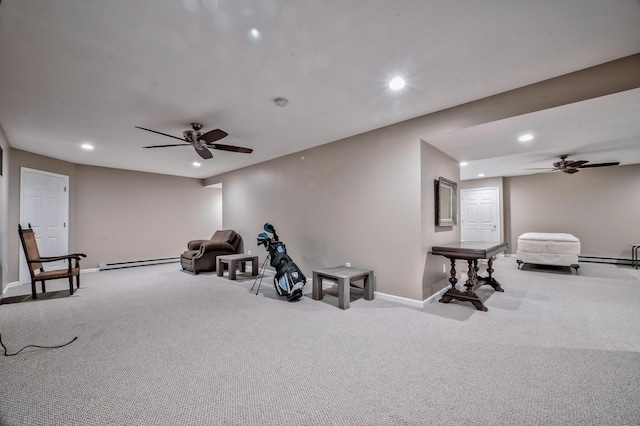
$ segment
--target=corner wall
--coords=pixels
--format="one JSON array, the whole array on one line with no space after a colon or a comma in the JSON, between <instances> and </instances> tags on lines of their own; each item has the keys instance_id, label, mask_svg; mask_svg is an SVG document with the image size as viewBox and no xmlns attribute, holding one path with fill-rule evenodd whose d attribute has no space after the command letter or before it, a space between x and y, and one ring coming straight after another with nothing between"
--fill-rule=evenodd
<instances>
[{"instance_id":1,"label":"corner wall","mask_svg":"<svg viewBox=\"0 0 640 426\"><path fill-rule=\"evenodd\" d=\"M11 150L2 127L0 125L0 146L2 149L2 159L1 167L2 173L0 177L0 294L2 294L9 282L9 277L8 273L9 267L9 210L9 169Z\"/></svg>"},{"instance_id":2,"label":"corner wall","mask_svg":"<svg viewBox=\"0 0 640 426\"><path fill-rule=\"evenodd\" d=\"M431 254L431 248L435 245L445 244L460 241L460 171L458 162L433 146L425 142L421 142L421 164L422 218L422 258L424 259L421 301L447 287L450 268L450 262L446 257ZM458 219L456 226L446 227L436 226L435 219L436 192L434 183L440 176L458 183ZM445 273L442 269L443 264L447 265Z\"/></svg>"}]
</instances>

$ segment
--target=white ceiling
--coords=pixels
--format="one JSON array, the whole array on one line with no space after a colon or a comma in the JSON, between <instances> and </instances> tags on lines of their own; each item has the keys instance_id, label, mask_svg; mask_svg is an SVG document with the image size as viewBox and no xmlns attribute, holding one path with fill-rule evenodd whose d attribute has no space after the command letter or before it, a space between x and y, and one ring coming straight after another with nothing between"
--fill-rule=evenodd
<instances>
[{"instance_id":1,"label":"white ceiling","mask_svg":"<svg viewBox=\"0 0 640 426\"><path fill-rule=\"evenodd\" d=\"M321 1L265 0L141 0L5 0L0 6L0 123L12 147L76 163L204 178L596 65L640 52L640 2L636 0L567 0L545 1L517 0L393 0L325 0ZM470 161L461 171L463 179L475 178L483 170L487 176L525 174L525 167L546 167L560 154L579 154L579 160L640 162L640 90L634 90L439 135L427 135L423 138L456 159ZM204 124L204 131L220 128L231 134L220 143L254 148L251 155L218 151L198 169L190 164L198 158L191 147L146 149L142 146L179 142L165 137L133 128L139 126L178 136L194 121ZM390 77L403 76L408 83L403 91L394 92L386 87ZM538 137L528 145L514 143L514 135L529 129ZM290 101L286 108L276 107L272 101L281 95ZM78 147L88 141L97 148L89 152ZM260 40L248 36L253 27L261 32Z\"/></svg>"}]
</instances>

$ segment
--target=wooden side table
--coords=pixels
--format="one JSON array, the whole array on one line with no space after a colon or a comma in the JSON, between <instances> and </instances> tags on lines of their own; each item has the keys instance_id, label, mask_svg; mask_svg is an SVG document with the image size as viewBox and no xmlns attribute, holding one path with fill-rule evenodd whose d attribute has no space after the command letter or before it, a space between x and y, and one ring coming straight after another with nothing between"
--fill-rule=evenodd
<instances>
[{"instance_id":1,"label":"wooden side table","mask_svg":"<svg viewBox=\"0 0 640 426\"><path fill-rule=\"evenodd\" d=\"M638 249L640 248L640 244L631 244L632 248L632 262L631 264L633 268L638 269L640 265L640 261L638 257Z\"/></svg>"},{"instance_id":2,"label":"wooden side table","mask_svg":"<svg viewBox=\"0 0 640 426\"><path fill-rule=\"evenodd\" d=\"M341 309L348 309L350 306L350 286L352 281L364 280L364 300L374 300L373 283L373 271L369 270L346 267L336 267L313 271L313 281L312 298L315 300L321 300L323 297L322 282L324 278L332 281L336 281L338 286L338 307Z\"/></svg>"},{"instance_id":3,"label":"wooden side table","mask_svg":"<svg viewBox=\"0 0 640 426\"><path fill-rule=\"evenodd\" d=\"M227 277L231 280L236 280L236 272L237 266L239 263L241 272L246 272L246 262L250 261L252 264L251 276L258 276L258 256L243 254L234 254L232 255L223 255L217 257L217 276L223 276L224 270L224 264L228 264L229 276Z\"/></svg>"}]
</instances>

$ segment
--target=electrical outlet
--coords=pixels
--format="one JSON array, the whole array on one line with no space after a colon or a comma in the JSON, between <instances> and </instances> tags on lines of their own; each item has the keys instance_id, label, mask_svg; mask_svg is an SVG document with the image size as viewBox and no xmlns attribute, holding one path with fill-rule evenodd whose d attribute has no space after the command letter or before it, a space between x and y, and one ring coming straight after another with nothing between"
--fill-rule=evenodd
<instances>
[{"instance_id":1,"label":"electrical outlet","mask_svg":"<svg viewBox=\"0 0 640 426\"><path fill-rule=\"evenodd\" d=\"M248 254L250 255L251 254L251 250L248 250Z\"/></svg>"},{"instance_id":2,"label":"electrical outlet","mask_svg":"<svg viewBox=\"0 0 640 426\"><path fill-rule=\"evenodd\" d=\"M446 273L446 264L442 264L442 272L445 273Z\"/></svg>"},{"instance_id":3,"label":"electrical outlet","mask_svg":"<svg viewBox=\"0 0 640 426\"><path fill-rule=\"evenodd\" d=\"M351 263L350 262L346 262L345 265L347 267L351 267Z\"/></svg>"}]
</instances>

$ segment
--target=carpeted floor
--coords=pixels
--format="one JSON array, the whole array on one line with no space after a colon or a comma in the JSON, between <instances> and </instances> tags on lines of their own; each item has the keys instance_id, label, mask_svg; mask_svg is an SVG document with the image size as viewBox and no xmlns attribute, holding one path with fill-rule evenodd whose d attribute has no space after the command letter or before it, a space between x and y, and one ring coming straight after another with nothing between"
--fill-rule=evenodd
<instances>
[{"instance_id":1,"label":"carpeted floor","mask_svg":"<svg viewBox=\"0 0 640 426\"><path fill-rule=\"evenodd\" d=\"M579 277L562 270L517 270L514 258L498 258L495 275L506 291L497 294L488 286L478 291L490 311L478 312L469 302L433 303L420 310L380 300L355 300L346 312L337 308L337 298L329 294L321 302L310 299L311 283L301 301L290 303L278 297L267 279L258 297L249 291L254 281L246 274L233 281L210 274L190 275L174 264L84 274L81 289L72 296L0 305L0 334L10 353L28 345L60 345L77 336L78 340L59 350L28 348L17 356L0 358L0 425L530 425L639 425L640 415L640 270L608 265L582 264ZM10 289L6 297L30 293L29 285ZM64 281L48 284L49 290L64 290Z\"/></svg>"}]
</instances>

